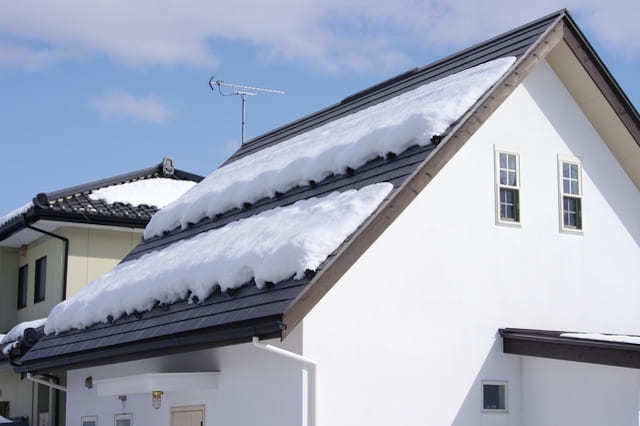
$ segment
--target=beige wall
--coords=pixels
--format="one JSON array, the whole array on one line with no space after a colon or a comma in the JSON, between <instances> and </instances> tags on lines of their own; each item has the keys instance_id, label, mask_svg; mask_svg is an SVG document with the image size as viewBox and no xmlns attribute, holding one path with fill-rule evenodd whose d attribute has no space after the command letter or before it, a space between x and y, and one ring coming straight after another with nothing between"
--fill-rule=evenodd
<instances>
[{"instance_id":1,"label":"beige wall","mask_svg":"<svg viewBox=\"0 0 640 426\"><path fill-rule=\"evenodd\" d=\"M0 332L7 331L17 323L45 317L55 305L61 301L63 294L62 287L64 252L64 245L61 240L46 236L20 249L0 248ZM141 240L142 233L123 230L71 227L64 227L53 232L69 239L69 252L67 278L67 298L76 293L91 281L110 270L124 258ZM9 368L0 371L0 401L10 401L10 416L15 417L28 417L32 419L37 417L33 403L34 389L32 383L26 380L20 380L20 376L13 373ZM47 257L45 301L34 303L35 281L35 261L43 256ZM28 264L27 305L24 309L17 310L17 298L18 268ZM61 394L58 409L60 413L61 424L64 424L65 400ZM61 380L64 385L65 374L61 374Z\"/></svg>"},{"instance_id":2,"label":"beige wall","mask_svg":"<svg viewBox=\"0 0 640 426\"><path fill-rule=\"evenodd\" d=\"M20 249L0 248L0 332L6 331L17 323L45 317L55 305L61 301L63 296L62 285L64 254L64 245L62 241L51 237L44 237ZM118 263L140 242L142 234L138 232L88 228L64 227L54 232L69 239L69 253L67 277L67 297L72 296L94 279L110 270ZM35 261L45 255L47 259L45 300L34 304L35 282ZM17 310L17 294L18 268L28 264L27 307Z\"/></svg>"},{"instance_id":3,"label":"beige wall","mask_svg":"<svg viewBox=\"0 0 640 426\"><path fill-rule=\"evenodd\" d=\"M17 310L17 323L46 317L50 311L62 298L62 283L64 255L64 246L62 241L49 237L43 237L23 248L19 249L19 253L18 268L28 264L27 295L27 307ZM45 300L34 304L35 284L35 266L36 260L45 256L47 257ZM17 274L12 286L17 288Z\"/></svg>"},{"instance_id":4,"label":"beige wall","mask_svg":"<svg viewBox=\"0 0 640 426\"><path fill-rule=\"evenodd\" d=\"M110 270L116 265L141 241L142 233L138 232L105 230L89 228L65 228L62 232L70 241L68 278L67 283L67 298L76 293L91 281Z\"/></svg>"},{"instance_id":5,"label":"beige wall","mask_svg":"<svg viewBox=\"0 0 640 426\"><path fill-rule=\"evenodd\" d=\"M6 331L16 323L17 316L16 312L17 302L18 259L18 252L16 249L4 248L0 248L0 289L1 293L0 300L0 332Z\"/></svg>"},{"instance_id":6,"label":"beige wall","mask_svg":"<svg viewBox=\"0 0 640 426\"><path fill-rule=\"evenodd\" d=\"M11 371L2 371L0 374L0 401L10 401L9 413L11 417L24 417L31 418L32 402L32 393L33 383L27 380L21 380L19 375L15 374Z\"/></svg>"}]
</instances>

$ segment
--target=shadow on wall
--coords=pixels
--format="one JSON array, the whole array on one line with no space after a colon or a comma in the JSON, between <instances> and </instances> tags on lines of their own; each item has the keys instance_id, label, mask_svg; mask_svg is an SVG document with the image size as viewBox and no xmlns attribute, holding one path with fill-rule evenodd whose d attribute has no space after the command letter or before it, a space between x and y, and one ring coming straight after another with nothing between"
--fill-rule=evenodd
<instances>
[{"instance_id":1,"label":"shadow on wall","mask_svg":"<svg viewBox=\"0 0 640 426\"><path fill-rule=\"evenodd\" d=\"M593 134L597 135L600 142L600 136L583 114L577 117L568 117L567 111L582 111L556 76L552 69L548 67L548 72L544 73L545 78L527 78L524 83L528 92L557 132L575 156L581 158L583 165L583 173L587 175L597 188L632 238L640 246L640 216L637 211L638 202L640 198L638 189L633 183L620 165L618 170L612 170L609 160L617 161L605 143L593 143ZM550 90L566 94L566 102L557 102L558 96L548 96ZM586 226L598 226L589 220L588 212L586 212ZM623 180L628 181L629 185L620 185ZM582 119L590 125L584 127Z\"/></svg>"},{"instance_id":2,"label":"shadow on wall","mask_svg":"<svg viewBox=\"0 0 640 426\"><path fill-rule=\"evenodd\" d=\"M493 344L468 391L451 426L467 426L482 425L503 426L520 424L520 400L519 396L520 382L520 357L502 353L502 339L497 333ZM482 387L483 381L502 382L507 382L507 412L483 412Z\"/></svg>"}]
</instances>

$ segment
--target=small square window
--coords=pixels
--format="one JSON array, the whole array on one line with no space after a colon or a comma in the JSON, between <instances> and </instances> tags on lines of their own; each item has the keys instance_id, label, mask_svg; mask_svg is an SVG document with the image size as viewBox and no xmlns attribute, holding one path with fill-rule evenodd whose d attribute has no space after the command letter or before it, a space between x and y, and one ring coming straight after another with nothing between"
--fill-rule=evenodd
<instances>
[{"instance_id":1,"label":"small square window","mask_svg":"<svg viewBox=\"0 0 640 426\"><path fill-rule=\"evenodd\" d=\"M495 153L496 165L496 219L498 224L519 224L520 220L520 199L519 195L520 189L519 160L519 155L513 152L503 151L496 149Z\"/></svg>"},{"instance_id":2,"label":"small square window","mask_svg":"<svg viewBox=\"0 0 640 426\"><path fill-rule=\"evenodd\" d=\"M27 295L28 273L28 265L23 265L25 266L20 267L18 273L18 292L17 309L21 309L27 307Z\"/></svg>"},{"instance_id":3,"label":"small square window","mask_svg":"<svg viewBox=\"0 0 640 426\"><path fill-rule=\"evenodd\" d=\"M84 426L97 426L98 424L98 420L97 416L86 416L81 418L81 425Z\"/></svg>"},{"instance_id":4,"label":"small square window","mask_svg":"<svg viewBox=\"0 0 640 426\"><path fill-rule=\"evenodd\" d=\"M483 396L483 411L492 411L503 412L507 411L506 388L506 382L483 382L482 386Z\"/></svg>"},{"instance_id":5,"label":"small square window","mask_svg":"<svg viewBox=\"0 0 640 426\"><path fill-rule=\"evenodd\" d=\"M115 417L115 426L132 426L133 424L133 415L131 414L117 414Z\"/></svg>"},{"instance_id":6,"label":"small square window","mask_svg":"<svg viewBox=\"0 0 640 426\"><path fill-rule=\"evenodd\" d=\"M34 304L45 300L46 294L46 278L47 260L45 256L36 260L35 267L35 283L34 300Z\"/></svg>"}]
</instances>

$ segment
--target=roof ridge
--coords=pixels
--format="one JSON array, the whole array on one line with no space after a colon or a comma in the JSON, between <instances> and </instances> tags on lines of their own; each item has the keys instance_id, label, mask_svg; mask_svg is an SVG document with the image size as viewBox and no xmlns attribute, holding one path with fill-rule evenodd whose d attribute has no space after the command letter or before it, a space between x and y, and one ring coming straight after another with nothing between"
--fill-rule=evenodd
<instances>
[{"instance_id":1,"label":"roof ridge","mask_svg":"<svg viewBox=\"0 0 640 426\"><path fill-rule=\"evenodd\" d=\"M78 193L86 192L118 184L122 184L132 180L145 179L151 178L154 174L159 173L158 177L175 178L179 180L190 180L196 182L202 181L203 177L183 170L176 169L170 174L164 172L162 162L154 166L125 173L77 185L46 193L44 193L49 200L60 199Z\"/></svg>"}]
</instances>

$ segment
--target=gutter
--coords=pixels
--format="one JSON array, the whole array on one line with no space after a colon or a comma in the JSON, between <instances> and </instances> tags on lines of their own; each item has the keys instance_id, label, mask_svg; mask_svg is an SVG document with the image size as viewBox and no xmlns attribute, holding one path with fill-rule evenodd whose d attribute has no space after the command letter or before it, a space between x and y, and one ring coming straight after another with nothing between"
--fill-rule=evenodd
<instances>
[{"instance_id":1,"label":"gutter","mask_svg":"<svg viewBox=\"0 0 640 426\"><path fill-rule=\"evenodd\" d=\"M25 224L25 227L32 230L62 241L64 245L64 256L63 267L62 290L62 300L66 300L67 288L68 263L69 251L69 240L66 238L48 231L38 228L32 225Z\"/></svg>"},{"instance_id":2,"label":"gutter","mask_svg":"<svg viewBox=\"0 0 640 426\"><path fill-rule=\"evenodd\" d=\"M316 375L317 363L303 356L269 344L263 344L259 342L259 337L254 336L252 340L253 346L263 351L270 352L285 358L291 359L303 364L303 370L306 374L303 378L303 383L305 380L307 385L306 394L306 408L303 404L303 413L302 426L315 426L316 422ZM303 401L305 401L304 388L303 390Z\"/></svg>"}]
</instances>

